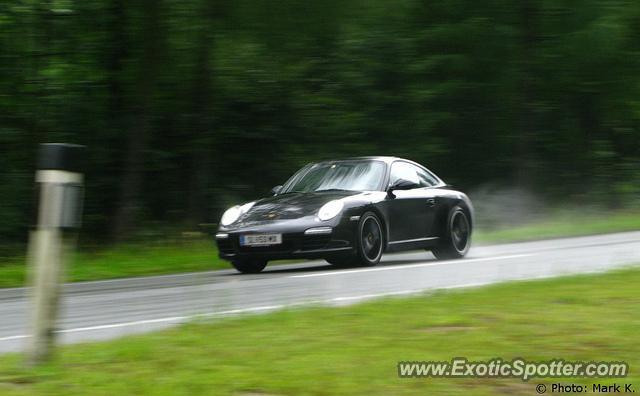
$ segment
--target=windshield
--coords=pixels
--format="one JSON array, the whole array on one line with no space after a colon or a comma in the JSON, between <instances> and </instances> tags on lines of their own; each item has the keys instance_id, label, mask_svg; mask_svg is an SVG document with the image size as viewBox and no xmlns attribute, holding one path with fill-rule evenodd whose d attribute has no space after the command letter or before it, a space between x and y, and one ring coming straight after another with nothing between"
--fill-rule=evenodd
<instances>
[{"instance_id":1,"label":"windshield","mask_svg":"<svg viewBox=\"0 0 640 396\"><path fill-rule=\"evenodd\" d=\"M284 186L280 193L301 192L310 192L328 190L340 190L367 191L378 190L381 186L385 173L385 164L379 161L363 160L358 161L344 161L321 163L310 165L302 169L293 176Z\"/></svg>"}]
</instances>

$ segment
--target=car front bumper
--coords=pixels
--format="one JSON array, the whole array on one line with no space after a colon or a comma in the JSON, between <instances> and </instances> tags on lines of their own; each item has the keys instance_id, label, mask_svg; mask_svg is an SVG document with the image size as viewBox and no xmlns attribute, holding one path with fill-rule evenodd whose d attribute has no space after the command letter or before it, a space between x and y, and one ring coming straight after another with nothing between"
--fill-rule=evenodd
<instances>
[{"instance_id":1,"label":"car front bumper","mask_svg":"<svg viewBox=\"0 0 640 396\"><path fill-rule=\"evenodd\" d=\"M357 223L347 218L339 221L328 224L289 222L285 222L266 224L260 226L242 227L235 229L227 229L221 228L215 236L220 258L227 260L233 260L237 258L254 257L272 260L279 259L294 259L298 258L307 259L326 258L349 255L354 253L354 242L353 237ZM240 246L240 236L245 235L263 233L277 233L282 235L282 243L277 245L259 246ZM319 230L314 232L309 230Z\"/></svg>"}]
</instances>

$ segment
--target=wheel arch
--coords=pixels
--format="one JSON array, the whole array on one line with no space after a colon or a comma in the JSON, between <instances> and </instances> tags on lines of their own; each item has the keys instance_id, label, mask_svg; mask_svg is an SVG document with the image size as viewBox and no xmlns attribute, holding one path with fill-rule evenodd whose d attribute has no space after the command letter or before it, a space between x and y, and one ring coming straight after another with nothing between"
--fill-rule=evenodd
<instances>
[{"instance_id":1,"label":"wheel arch","mask_svg":"<svg viewBox=\"0 0 640 396\"><path fill-rule=\"evenodd\" d=\"M475 218L473 208L470 203L471 202L463 199L460 199L457 204L457 206L460 206L467 216L469 221L469 224L471 228L472 231L475 225Z\"/></svg>"},{"instance_id":2,"label":"wheel arch","mask_svg":"<svg viewBox=\"0 0 640 396\"><path fill-rule=\"evenodd\" d=\"M443 205L441 209L436 215L437 217L435 222L438 227L438 235L443 236L446 231L447 227L447 222L449 214L455 206L459 206L464 212L467 216L472 232L475 226L475 219L473 207L469 199L465 196L458 198L459 197L447 199L445 204Z\"/></svg>"}]
</instances>

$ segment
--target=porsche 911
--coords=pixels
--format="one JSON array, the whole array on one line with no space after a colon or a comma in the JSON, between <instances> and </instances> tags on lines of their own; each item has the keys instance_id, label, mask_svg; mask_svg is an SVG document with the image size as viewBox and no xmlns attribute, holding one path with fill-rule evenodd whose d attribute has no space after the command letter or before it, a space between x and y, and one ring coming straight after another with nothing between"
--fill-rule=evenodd
<instances>
[{"instance_id":1,"label":"porsche 911","mask_svg":"<svg viewBox=\"0 0 640 396\"><path fill-rule=\"evenodd\" d=\"M474 218L473 205L465 194L453 189L427 168L413 161L394 157L360 157L347 159L317 162L306 165L282 185L274 187L271 196L231 207L223 214L215 237L221 258L227 260L241 273L256 273L262 271L270 260L289 259L324 259L335 266L378 265L383 253L419 249L431 251L437 259L454 259L464 257L470 248Z\"/></svg>"}]
</instances>

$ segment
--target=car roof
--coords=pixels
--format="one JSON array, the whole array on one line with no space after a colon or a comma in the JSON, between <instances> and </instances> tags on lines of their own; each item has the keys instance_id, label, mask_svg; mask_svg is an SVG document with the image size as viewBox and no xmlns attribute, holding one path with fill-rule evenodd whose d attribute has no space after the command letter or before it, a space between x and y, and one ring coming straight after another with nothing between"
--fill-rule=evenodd
<instances>
[{"instance_id":1,"label":"car roof","mask_svg":"<svg viewBox=\"0 0 640 396\"><path fill-rule=\"evenodd\" d=\"M317 163L337 162L344 161L370 160L376 160L384 162L389 164L396 160L405 160L402 158L391 156L361 156L359 157L352 157L335 159L319 161ZM409 161L412 162L414 161Z\"/></svg>"},{"instance_id":2,"label":"car roof","mask_svg":"<svg viewBox=\"0 0 640 396\"><path fill-rule=\"evenodd\" d=\"M438 179L440 183L444 183L440 178L427 168L419 163L414 161L399 157L391 156L362 156L358 157L351 157L338 159L319 161L311 164L318 164L335 162L348 161L370 160L369 161L375 160L383 162L389 167L394 161L404 161L415 165L419 167L427 170L430 174L434 176Z\"/></svg>"},{"instance_id":3,"label":"car roof","mask_svg":"<svg viewBox=\"0 0 640 396\"><path fill-rule=\"evenodd\" d=\"M413 164L425 170L438 181L438 185L446 185L446 183L430 170L424 166L417 162L399 157L391 156L360 156L358 157L351 157L336 159L325 160L314 162L309 163L306 165L307 167L315 164L322 164L335 162L350 161L379 161L384 163L388 168L394 161L405 161L409 163Z\"/></svg>"}]
</instances>

